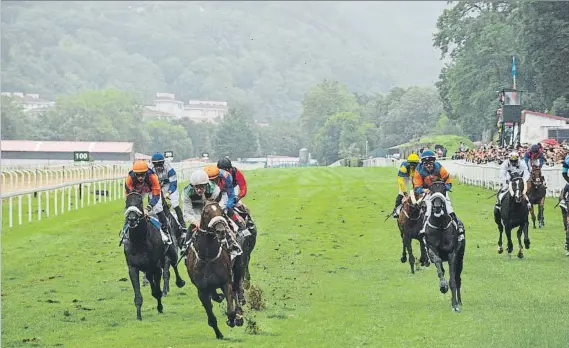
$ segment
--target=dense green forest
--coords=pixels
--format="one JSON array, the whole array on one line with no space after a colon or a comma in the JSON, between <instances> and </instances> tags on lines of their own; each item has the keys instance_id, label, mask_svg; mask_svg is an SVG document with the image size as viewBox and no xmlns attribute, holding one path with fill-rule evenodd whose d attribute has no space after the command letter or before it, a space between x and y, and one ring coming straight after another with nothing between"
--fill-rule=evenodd
<instances>
[{"instance_id":1,"label":"dense green forest","mask_svg":"<svg viewBox=\"0 0 569 348\"><path fill-rule=\"evenodd\" d=\"M89 1L29 2L2 1L2 90L36 93L52 99L61 94L74 94L81 90L115 88L135 93L143 101L150 103L156 92L174 93L182 100L197 99L226 100L231 104L247 104L252 108L256 119L263 121L298 118L303 94L311 87L326 78L341 81L351 90L360 93L385 92L394 87L414 84L433 85L441 66L437 53L431 46L431 36L444 3L346 2L211 2Z\"/></svg>"},{"instance_id":2,"label":"dense green forest","mask_svg":"<svg viewBox=\"0 0 569 348\"><path fill-rule=\"evenodd\" d=\"M426 135L464 135L475 141L495 131L498 89L512 85L511 56L517 56L518 88L524 91L523 108L569 116L569 3L528 1L514 3L466 2L452 4L410 2L390 7L382 3L304 3L138 2L42 3L38 2L2 3L2 91L19 91L57 97L57 106L39 115L27 114L3 96L2 102L2 139L85 140L134 140L137 151L147 153L172 149L184 159L206 152L214 156L248 157L272 154L295 155L304 146L324 165L345 157L365 155L366 142L371 153ZM198 123L185 119L169 122L144 118L142 105L157 91L173 92L184 100L191 98L229 100L231 109L220 125ZM439 17L429 30L429 13L435 10ZM441 71L439 61L428 58L435 52L446 61ZM430 68L440 72L439 80L430 77ZM254 121L267 121L270 126L262 126ZM404 32L397 41L394 31ZM396 14L393 8L408 10Z\"/></svg>"}]
</instances>

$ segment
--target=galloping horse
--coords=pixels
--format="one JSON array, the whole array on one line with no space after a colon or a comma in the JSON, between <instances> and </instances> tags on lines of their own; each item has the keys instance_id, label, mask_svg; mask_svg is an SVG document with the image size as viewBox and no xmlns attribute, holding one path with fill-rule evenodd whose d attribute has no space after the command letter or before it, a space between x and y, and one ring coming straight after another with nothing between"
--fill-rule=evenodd
<instances>
[{"instance_id":1,"label":"galloping horse","mask_svg":"<svg viewBox=\"0 0 569 348\"><path fill-rule=\"evenodd\" d=\"M528 220L529 210L523 196L527 191L527 186L522 177L516 176L511 179L509 185L509 189L501 199L501 209L494 207L494 218L499 230L498 253L503 253L502 240L502 234L505 229L506 234L508 253L510 254L513 249L513 245L511 237L511 233L512 229L519 226L517 233L519 247L518 258L523 258L523 248L521 242L521 236L524 232L524 238L525 248L529 250L530 244L528 233L529 220Z\"/></svg>"},{"instance_id":2,"label":"galloping horse","mask_svg":"<svg viewBox=\"0 0 569 348\"><path fill-rule=\"evenodd\" d=\"M156 298L157 302L157 309L159 313L163 313L163 306L161 301L162 293L160 286L163 268L164 268L167 248L162 240L161 234L159 228L150 221L150 218L143 213L143 196L136 192L131 192L126 196L125 213L128 230L128 237L124 241L124 252L129 271L129 275L135 295L134 300L137 312L137 319L142 321L141 310L143 299L140 290L140 285L139 272L141 271L145 273L152 290L152 296ZM176 283L179 287L183 286L183 282L176 271L177 279ZM173 255L176 256L175 250Z\"/></svg>"},{"instance_id":3,"label":"galloping horse","mask_svg":"<svg viewBox=\"0 0 569 348\"><path fill-rule=\"evenodd\" d=\"M539 228L544 227L544 204L546 193L546 188L544 180L539 166L532 166L532 169L530 179L530 184L527 192L527 196L531 204L531 209L530 211L532 219L534 230L536 227L536 217L534 211L534 205L538 204L538 214Z\"/></svg>"},{"instance_id":4,"label":"galloping horse","mask_svg":"<svg viewBox=\"0 0 569 348\"><path fill-rule=\"evenodd\" d=\"M423 240L418 238L418 234L423 224L424 212L421 206L422 198L417 200L414 190L411 190L408 196L403 199L401 213L398 218L397 223L400 233L402 241L402 256L400 260L404 264L407 260L407 251L409 255L409 262L411 269L411 273L415 274L415 258L412 249L412 239L418 240L420 244L420 252L421 250L420 262L421 266L427 267L430 265Z\"/></svg>"},{"instance_id":5,"label":"galloping horse","mask_svg":"<svg viewBox=\"0 0 569 348\"><path fill-rule=\"evenodd\" d=\"M569 215L568 211L569 197L569 185L566 184L563 190L561 191L559 199L559 205L561 209L563 220L565 235L566 240L565 241L566 256L569 256Z\"/></svg>"},{"instance_id":6,"label":"galloping horse","mask_svg":"<svg viewBox=\"0 0 569 348\"><path fill-rule=\"evenodd\" d=\"M445 293L449 290L449 285L444 277L445 272L442 262L447 261L449 268L449 279L452 298L451 303L454 312L460 312L461 300L461 273L463 269L463 263L465 248L465 241L463 237L459 238L458 227L446 210L446 188L444 182L436 181L430 185L430 192L426 198L426 203L431 205L431 213L428 219L424 237L425 243L430 260L435 264L439 280L439 286L441 293Z\"/></svg>"},{"instance_id":7,"label":"galloping horse","mask_svg":"<svg viewBox=\"0 0 569 348\"><path fill-rule=\"evenodd\" d=\"M227 324L231 327L243 325L242 310L234 296L233 284L236 278L243 277L242 267L236 271L241 274L236 274L233 264L241 265L241 261L237 262L238 256L232 261L229 251L226 245L226 232L229 226L223 215L223 211L217 202L208 200L203 209L200 222L200 228L196 230L195 241L191 244L186 260L186 265L189 277L197 289L199 298L206 311L208 318L208 325L212 327L218 339L222 340L223 336L218 327L216 318L213 313L211 299L221 303L224 297L217 294L216 290L220 287L227 301Z\"/></svg>"}]
</instances>

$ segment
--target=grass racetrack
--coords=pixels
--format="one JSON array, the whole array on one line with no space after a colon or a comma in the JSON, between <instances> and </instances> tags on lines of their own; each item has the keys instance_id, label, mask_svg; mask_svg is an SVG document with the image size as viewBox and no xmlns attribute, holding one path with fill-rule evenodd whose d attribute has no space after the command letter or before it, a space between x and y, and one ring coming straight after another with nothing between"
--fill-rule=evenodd
<instances>
[{"instance_id":1,"label":"grass racetrack","mask_svg":"<svg viewBox=\"0 0 569 348\"><path fill-rule=\"evenodd\" d=\"M214 305L214 312L226 340L217 342L183 264L180 269L187 286L178 290L171 279L171 293L163 299L164 314L158 314L148 286L143 288L143 321L137 322L132 290L118 233L123 221L123 201L93 206L2 231L2 347L8 347L272 347L549 347L569 348L569 260L563 251L564 235L559 207L553 211L554 199L547 199L545 213L545 229L530 229L531 246L523 260L516 259L517 242L511 259L496 252L498 233L491 215L494 198L486 199L492 191L456 184L450 196L458 216L465 222L467 244L464 264L461 314L451 312L450 293L440 294L434 264L411 275L408 264L400 263L401 242L394 218L384 222L385 215L392 210L396 193L396 168L372 168L315 167L250 171L246 173L250 192L245 199L258 225L259 234L251 265L252 283L262 288L266 309L252 312L246 305L246 319L256 321L255 335L242 326L231 329L225 323L225 303ZM418 243L414 242L414 255L419 256Z\"/></svg>"}]
</instances>

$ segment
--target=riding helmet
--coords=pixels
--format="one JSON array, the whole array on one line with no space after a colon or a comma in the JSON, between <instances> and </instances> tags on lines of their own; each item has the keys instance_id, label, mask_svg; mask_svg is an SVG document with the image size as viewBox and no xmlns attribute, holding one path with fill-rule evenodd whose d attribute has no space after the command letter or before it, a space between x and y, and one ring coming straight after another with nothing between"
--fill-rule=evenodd
<instances>
[{"instance_id":1,"label":"riding helmet","mask_svg":"<svg viewBox=\"0 0 569 348\"><path fill-rule=\"evenodd\" d=\"M408 163L415 164L419 163L420 159L418 155L415 153L413 153L408 156L407 161Z\"/></svg>"},{"instance_id":2,"label":"riding helmet","mask_svg":"<svg viewBox=\"0 0 569 348\"><path fill-rule=\"evenodd\" d=\"M153 154L151 159L152 163L158 163L162 162L162 164L165 160L165 158L163 154L159 153L154 153L156 154Z\"/></svg>"},{"instance_id":3,"label":"riding helmet","mask_svg":"<svg viewBox=\"0 0 569 348\"><path fill-rule=\"evenodd\" d=\"M209 165L204 168L204 169L206 173L207 173L210 180L214 180L215 179L219 176L220 170L216 165Z\"/></svg>"},{"instance_id":4,"label":"riding helmet","mask_svg":"<svg viewBox=\"0 0 569 348\"><path fill-rule=\"evenodd\" d=\"M226 157L221 159L217 162L217 167L221 169L228 170L232 167L232 164L229 158Z\"/></svg>"},{"instance_id":5,"label":"riding helmet","mask_svg":"<svg viewBox=\"0 0 569 348\"><path fill-rule=\"evenodd\" d=\"M132 168L133 172L138 173L144 173L149 169L148 166L147 162L143 160L139 160L135 161Z\"/></svg>"}]
</instances>

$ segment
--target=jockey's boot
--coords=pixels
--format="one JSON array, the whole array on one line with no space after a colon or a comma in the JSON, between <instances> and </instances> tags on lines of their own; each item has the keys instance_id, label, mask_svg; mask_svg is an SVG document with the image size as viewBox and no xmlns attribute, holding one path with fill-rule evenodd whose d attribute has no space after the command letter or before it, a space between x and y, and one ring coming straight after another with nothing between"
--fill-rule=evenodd
<instances>
[{"instance_id":1,"label":"jockey's boot","mask_svg":"<svg viewBox=\"0 0 569 348\"><path fill-rule=\"evenodd\" d=\"M164 211L160 211L162 212L157 213L157 215L161 225L161 235L162 239L165 244L172 244L171 237L170 239L170 234L169 225L165 214Z\"/></svg>"},{"instance_id":2,"label":"jockey's boot","mask_svg":"<svg viewBox=\"0 0 569 348\"><path fill-rule=\"evenodd\" d=\"M235 238L233 233L227 229L226 233L226 237L228 244L231 256L232 259L242 254L242 250Z\"/></svg>"},{"instance_id":3,"label":"jockey's boot","mask_svg":"<svg viewBox=\"0 0 569 348\"><path fill-rule=\"evenodd\" d=\"M459 236L464 234L464 232L465 232L463 223L459 220L454 212L452 213L450 213L451 218L454 220L457 225L458 230L459 234Z\"/></svg>"},{"instance_id":4,"label":"jockey's boot","mask_svg":"<svg viewBox=\"0 0 569 348\"><path fill-rule=\"evenodd\" d=\"M398 218L399 216L400 211L403 197L403 195L399 194L396 199L395 206L392 213L392 217L394 218Z\"/></svg>"}]
</instances>

